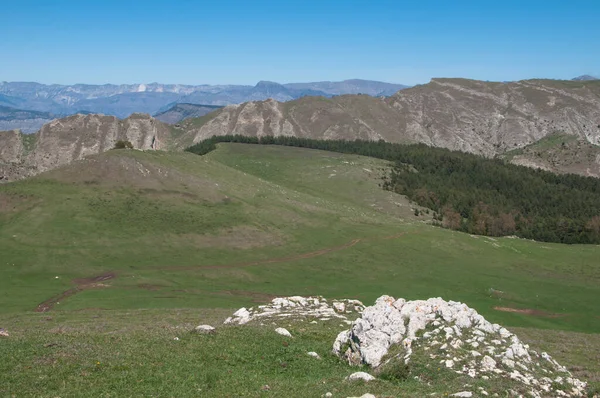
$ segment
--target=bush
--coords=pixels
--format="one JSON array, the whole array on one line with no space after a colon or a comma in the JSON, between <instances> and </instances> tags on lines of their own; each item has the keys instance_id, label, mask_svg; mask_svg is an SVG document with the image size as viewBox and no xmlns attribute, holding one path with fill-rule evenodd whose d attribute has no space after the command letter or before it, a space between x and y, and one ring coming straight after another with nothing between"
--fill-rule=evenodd
<instances>
[{"instance_id":1,"label":"bush","mask_svg":"<svg viewBox=\"0 0 600 398\"><path fill-rule=\"evenodd\" d=\"M115 144L114 149L133 149L133 146L131 142L130 141L122 140L118 140Z\"/></svg>"}]
</instances>

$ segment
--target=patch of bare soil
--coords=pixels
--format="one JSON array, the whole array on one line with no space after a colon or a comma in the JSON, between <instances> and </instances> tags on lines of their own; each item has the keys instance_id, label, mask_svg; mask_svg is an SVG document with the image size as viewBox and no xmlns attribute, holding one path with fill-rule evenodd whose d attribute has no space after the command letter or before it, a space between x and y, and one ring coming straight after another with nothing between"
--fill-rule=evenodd
<instances>
[{"instance_id":1,"label":"patch of bare soil","mask_svg":"<svg viewBox=\"0 0 600 398\"><path fill-rule=\"evenodd\" d=\"M64 291L57 295L39 304L34 311L39 312L47 312L54 308L55 305L61 301L78 293L84 290L95 288L101 288L108 287L108 285L101 283L108 280L116 278L116 273L110 272L98 276L87 278L75 279L73 281L77 286Z\"/></svg>"},{"instance_id":2,"label":"patch of bare soil","mask_svg":"<svg viewBox=\"0 0 600 398\"><path fill-rule=\"evenodd\" d=\"M550 318L557 318L567 316L567 314L549 313L541 310L529 309L521 309L506 307L501 307L497 306L492 308L498 311L516 313L528 315L535 316Z\"/></svg>"},{"instance_id":3,"label":"patch of bare soil","mask_svg":"<svg viewBox=\"0 0 600 398\"><path fill-rule=\"evenodd\" d=\"M33 197L26 195L14 195L2 192L0 192L0 213L7 213L19 210L29 205L33 202Z\"/></svg>"}]
</instances>

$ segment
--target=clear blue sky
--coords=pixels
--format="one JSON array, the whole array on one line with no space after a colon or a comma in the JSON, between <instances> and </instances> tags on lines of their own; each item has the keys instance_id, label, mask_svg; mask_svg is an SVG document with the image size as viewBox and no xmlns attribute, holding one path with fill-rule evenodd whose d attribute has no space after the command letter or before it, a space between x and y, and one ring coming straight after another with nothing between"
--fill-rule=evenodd
<instances>
[{"instance_id":1,"label":"clear blue sky","mask_svg":"<svg viewBox=\"0 0 600 398\"><path fill-rule=\"evenodd\" d=\"M296 82L361 78L409 84L425 83L432 77L461 77L500 81L540 77L568 79L581 74L600 74L600 0L503 0L378 1L348 0L209 1L59 0L0 0L0 81L37 81L45 83L111 83L254 84L258 81Z\"/></svg>"}]
</instances>

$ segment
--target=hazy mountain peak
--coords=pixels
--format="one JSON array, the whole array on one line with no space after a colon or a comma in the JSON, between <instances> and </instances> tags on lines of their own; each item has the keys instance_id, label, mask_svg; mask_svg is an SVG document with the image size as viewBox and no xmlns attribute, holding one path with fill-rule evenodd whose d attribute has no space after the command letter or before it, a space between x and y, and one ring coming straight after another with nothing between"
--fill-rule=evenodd
<instances>
[{"instance_id":1,"label":"hazy mountain peak","mask_svg":"<svg viewBox=\"0 0 600 398\"><path fill-rule=\"evenodd\" d=\"M255 86L255 88L284 88L284 86L279 83L271 81L259 81Z\"/></svg>"},{"instance_id":2,"label":"hazy mountain peak","mask_svg":"<svg viewBox=\"0 0 600 398\"><path fill-rule=\"evenodd\" d=\"M598 80L598 78L590 75L583 75L576 77L570 80L577 81L585 81Z\"/></svg>"}]
</instances>

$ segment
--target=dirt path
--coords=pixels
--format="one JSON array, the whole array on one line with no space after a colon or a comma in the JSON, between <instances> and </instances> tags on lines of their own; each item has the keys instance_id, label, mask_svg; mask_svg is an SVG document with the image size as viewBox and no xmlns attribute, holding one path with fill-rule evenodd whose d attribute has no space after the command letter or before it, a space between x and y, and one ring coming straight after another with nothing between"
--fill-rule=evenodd
<instances>
[{"instance_id":1,"label":"dirt path","mask_svg":"<svg viewBox=\"0 0 600 398\"><path fill-rule=\"evenodd\" d=\"M278 263L307 259L350 248L362 242L396 239L405 235L407 233L400 233L398 234L384 237L374 238L358 238L341 245L324 248L319 250L286 257L272 258L270 259L248 262L218 265L178 266L170 266L153 268L153 271L157 269L175 271L185 270L235 268ZM94 277L81 279L77 279L73 281L77 286L67 290L39 304L35 310L37 312L48 312L59 302L80 292L89 289L107 287L100 282L116 278L116 273L110 272Z\"/></svg>"},{"instance_id":2,"label":"dirt path","mask_svg":"<svg viewBox=\"0 0 600 398\"><path fill-rule=\"evenodd\" d=\"M516 313L534 316L537 316L549 318L557 318L567 316L567 314L549 313L541 310L529 309L521 309L506 307L501 307L497 306L492 308L498 311Z\"/></svg>"},{"instance_id":3,"label":"dirt path","mask_svg":"<svg viewBox=\"0 0 600 398\"><path fill-rule=\"evenodd\" d=\"M89 278L78 279L72 280L77 286L69 289L39 304L34 311L38 312L48 312L59 302L84 290L95 288L107 287L101 283L101 282L116 278L116 273L111 272Z\"/></svg>"}]
</instances>

